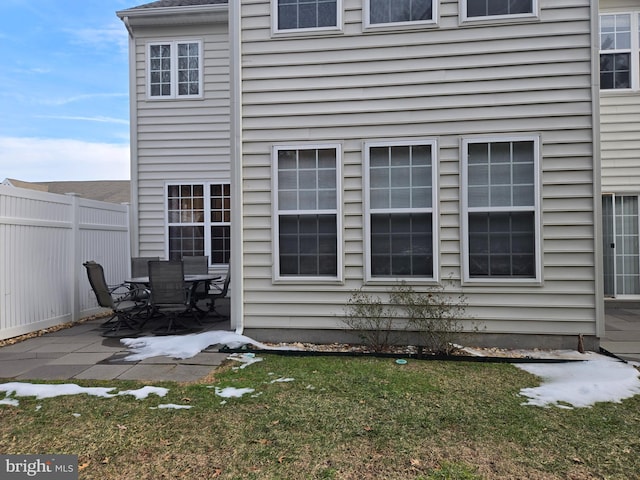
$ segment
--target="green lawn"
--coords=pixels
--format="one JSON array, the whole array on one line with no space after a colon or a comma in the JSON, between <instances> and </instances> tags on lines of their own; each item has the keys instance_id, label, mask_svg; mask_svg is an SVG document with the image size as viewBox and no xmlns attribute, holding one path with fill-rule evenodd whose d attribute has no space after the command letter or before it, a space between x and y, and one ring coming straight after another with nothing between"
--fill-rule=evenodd
<instances>
[{"instance_id":1,"label":"green lawn","mask_svg":"<svg viewBox=\"0 0 640 480\"><path fill-rule=\"evenodd\" d=\"M152 384L169 388L168 396L136 400L132 395L106 399L81 395L48 399L20 398L20 406L0 406L0 452L11 454L63 453L80 455L81 479L449 479L634 479L640 471L640 395L620 403L601 403L593 407L572 410L523 406L520 388L539 385L539 379L511 365L462 362L414 361L398 366L392 359L354 358L291 357L265 354L263 361L238 370L238 362L231 362L216 371L205 383L185 385L166 383ZM255 388L255 393L225 400L216 395L213 387ZM122 390L141 387L135 382L76 382L84 386L112 386ZM149 409L167 403L193 406L187 410ZM280 378L294 378L293 382L271 382Z\"/></svg>"}]
</instances>

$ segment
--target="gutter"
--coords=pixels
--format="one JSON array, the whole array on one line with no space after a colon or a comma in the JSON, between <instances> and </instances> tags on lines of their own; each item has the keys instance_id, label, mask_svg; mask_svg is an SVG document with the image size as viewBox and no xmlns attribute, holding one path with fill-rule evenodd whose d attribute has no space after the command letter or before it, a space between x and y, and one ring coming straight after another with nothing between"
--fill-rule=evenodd
<instances>
[{"instance_id":1,"label":"gutter","mask_svg":"<svg viewBox=\"0 0 640 480\"><path fill-rule=\"evenodd\" d=\"M241 335L244 329L244 295L243 256L242 247L244 243L243 236L243 203L242 180L242 110L241 27L241 7L238 0L232 0L229 10L229 36L230 50L229 54L230 78L230 152L232 196L231 201L231 237L234 245L239 246L231 250L231 269L230 273L234 282L234 287L231 292L231 325L235 327L235 332Z\"/></svg>"},{"instance_id":2,"label":"gutter","mask_svg":"<svg viewBox=\"0 0 640 480\"><path fill-rule=\"evenodd\" d=\"M599 65L599 1L591 1L591 22L592 80L591 84L592 94L592 120L593 194L594 206L593 210L594 232L594 265L595 315L596 337L603 338L605 334L604 282L603 276L604 268L602 231L603 227L602 216L602 180L600 129L600 88Z\"/></svg>"},{"instance_id":3,"label":"gutter","mask_svg":"<svg viewBox=\"0 0 640 480\"><path fill-rule=\"evenodd\" d=\"M167 18L168 23L179 23L178 19L182 16L192 22L194 18L199 22L215 21L216 18L207 19L202 16L208 14L214 17L219 17L217 21L223 21L222 15L226 16L229 9L228 4L217 4L215 5L177 6L169 7L147 8L135 8L124 10L116 11L116 15L124 21L124 18L129 18L134 24L142 24L157 25L159 18L163 17Z\"/></svg>"}]
</instances>

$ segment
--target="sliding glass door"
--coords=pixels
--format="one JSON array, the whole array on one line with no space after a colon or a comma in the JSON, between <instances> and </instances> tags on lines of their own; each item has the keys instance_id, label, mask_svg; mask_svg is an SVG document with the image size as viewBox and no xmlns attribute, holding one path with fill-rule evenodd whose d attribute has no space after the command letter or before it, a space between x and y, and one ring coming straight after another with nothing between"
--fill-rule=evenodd
<instances>
[{"instance_id":1,"label":"sliding glass door","mask_svg":"<svg viewBox=\"0 0 640 480\"><path fill-rule=\"evenodd\" d=\"M603 196L603 226L604 274L604 290L606 296L615 297L622 295L640 295L640 255L638 195L619 196L608 194Z\"/></svg>"}]
</instances>

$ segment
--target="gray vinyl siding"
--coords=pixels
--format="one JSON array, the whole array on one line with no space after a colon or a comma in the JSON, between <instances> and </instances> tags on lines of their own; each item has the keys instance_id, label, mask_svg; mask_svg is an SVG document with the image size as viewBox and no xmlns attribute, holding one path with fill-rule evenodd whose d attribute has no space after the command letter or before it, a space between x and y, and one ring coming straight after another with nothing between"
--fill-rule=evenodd
<instances>
[{"instance_id":1,"label":"gray vinyl siding","mask_svg":"<svg viewBox=\"0 0 640 480\"><path fill-rule=\"evenodd\" d=\"M542 158L541 194L542 198L543 284L532 286L509 284L464 286L469 303L468 314L488 332L521 333L596 334L593 155L590 26L590 8L588 0L541 0L540 21L487 25L458 25L458 1L441 1L438 27L378 32L362 30L361 0L344 0L344 33L312 36L271 37L270 5L268 0L242 0L243 147L244 321L245 328L344 328L339 319L351 291L362 286L364 275L362 164L364 141L410 138L437 138L439 149L439 221L440 277L461 284L460 141L463 136L486 135L540 134ZM275 144L336 143L343 147L343 212L344 282L333 284L273 282L271 146ZM383 292L385 285L367 285L370 292Z\"/></svg>"},{"instance_id":2,"label":"gray vinyl siding","mask_svg":"<svg viewBox=\"0 0 640 480\"><path fill-rule=\"evenodd\" d=\"M606 193L625 193L640 194L640 91L600 91L600 99L601 121L600 121L602 172L602 191ZM600 0L600 13L621 13L640 12L640 4L635 0Z\"/></svg>"},{"instance_id":3,"label":"gray vinyl siding","mask_svg":"<svg viewBox=\"0 0 640 480\"><path fill-rule=\"evenodd\" d=\"M602 168L602 186L603 192L612 193L640 193L640 91L626 94L612 94L602 93L600 98L601 112L601 146Z\"/></svg>"},{"instance_id":4,"label":"gray vinyl siding","mask_svg":"<svg viewBox=\"0 0 640 480\"><path fill-rule=\"evenodd\" d=\"M166 241L165 186L167 182L178 183L192 183L212 181L228 182L230 178L230 148L229 53L228 26L225 24L154 28L136 27L136 67L135 72L136 94L135 103L137 111L137 167L138 182L139 246L141 255L166 257ZM196 99L178 99L146 100L146 48L148 42L193 39L202 39L204 60L203 83L203 97Z\"/></svg>"}]
</instances>

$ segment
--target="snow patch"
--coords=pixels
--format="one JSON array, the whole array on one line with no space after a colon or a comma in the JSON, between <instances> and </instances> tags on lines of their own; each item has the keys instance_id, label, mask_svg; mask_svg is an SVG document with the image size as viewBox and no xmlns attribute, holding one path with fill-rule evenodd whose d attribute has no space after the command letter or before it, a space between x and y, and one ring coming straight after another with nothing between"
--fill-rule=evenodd
<instances>
[{"instance_id":1,"label":"snow patch","mask_svg":"<svg viewBox=\"0 0 640 480\"><path fill-rule=\"evenodd\" d=\"M120 342L133 353L124 358L125 361L137 361L158 356L164 356L179 359L192 358L208 347L217 345L226 346L233 349L249 344L265 350L281 350L285 347L271 347L246 336L227 331L209 331L195 334L162 336L163 337L152 336L133 338L122 338Z\"/></svg>"},{"instance_id":2,"label":"snow patch","mask_svg":"<svg viewBox=\"0 0 640 480\"><path fill-rule=\"evenodd\" d=\"M156 407L150 407L150 409L190 409L193 407L189 405L165 404L161 404Z\"/></svg>"},{"instance_id":3,"label":"snow patch","mask_svg":"<svg viewBox=\"0 0 640 480\"><path fill-rule=\"evenodd\" d=\"M612 402L619 403L624 399L640 394L640 385L639 372L632 365L592 352L580 355L586 356L588 360L581 362L542 364L533 363L521 364L516 364L517 367L541 378L544 382L538 387L520 389L520 395L530 399L522 404L544 407L555 406L559 408L575 408L589 407L598 402ZM567 358L575 356L568 353Z\"/></svg>"},{"instance_id":4,"label":"snow patch","mask_svg":"<svg viewBox=\"0 0 640 480\"><path fill-rule=\"evenodd\" d=\"M248 393L252 393L256 390L252 388L241 388L229 387L223 388L215 387L215 395L225 398L239 398Z\"/></svg>"}]
</instances>

